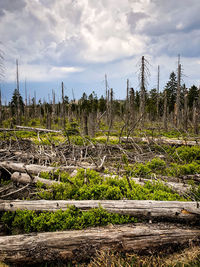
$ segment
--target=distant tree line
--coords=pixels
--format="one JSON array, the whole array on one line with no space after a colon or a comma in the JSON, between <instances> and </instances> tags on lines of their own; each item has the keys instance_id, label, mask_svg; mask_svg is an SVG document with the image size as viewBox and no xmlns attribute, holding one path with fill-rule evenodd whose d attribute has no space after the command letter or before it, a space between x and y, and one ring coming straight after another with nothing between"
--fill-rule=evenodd
<instances>
[{"instance_id":1,"label":"distant tree line","mask_svg":"<svg viewBox=\"0 0 200 267\"><path fill-rule=\"evenodd\" d=\"M37 104L34 97L28 101L23 99L18 88L14 90L12 98L7 106L2 106L0 100L0 122L2 126L5 121L11 122L8 126L13 127L17 124L29 125L32 119L32 126L39 121L40 125L49 128L59 128L66 129L67 125L71 123L72 128L79 124L80 131L85 135L89 135L94 136L97 130L103 125L106 131L111 131L115 123L121 124L121 134L125 131L131 133L137 125L144 127L145 123L152 125L157 122L166 130L170 126L186 131L191 127L197 134L199 130L200 100L200 89L194 85L189 88L180 84L180 78L173 72L171 73L168 81L162 92L159 92L158 88L154 88L149 91L146 90L145 77L142 72L145 72L145 61L143 56L141 65L141 86L140 91L136 91L132 88L129 88L129 82L127 79L127 95L125 100L118 100L114 98L114 93L112 88L108 88L106 83L106 96L97 97L94 91L88 97L85 92L80 99L69 101L69 99L64 93L62 82L62 100L57 103L55 101L55 91L52 92L52 100L48 102L39 100ZM33 123L36 118L37 122Z\"/></svg>"}]
</instances>

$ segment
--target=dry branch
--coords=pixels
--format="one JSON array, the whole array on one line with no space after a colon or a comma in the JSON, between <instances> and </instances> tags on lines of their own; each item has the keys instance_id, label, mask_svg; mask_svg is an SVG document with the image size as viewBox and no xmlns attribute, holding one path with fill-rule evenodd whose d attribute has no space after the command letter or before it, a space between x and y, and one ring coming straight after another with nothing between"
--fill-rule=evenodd
<instances>
[{"instance_id":1,"label":"dry branch","mask_svg":"<svg viewBox=\"0 0 200 267\"><path fill-rule=\"evenodd\" d=\"M128 252L135 251L133 252L144 251L151 251L157 248L173 244L180 245L194 241L199 242L200 234L200 229L180 228L175 226L155 225L148 225L138 224L140 225L113 226L112 228L108 227L102 228L95 228L83 230L75 230L73 231L37 233L21 235L9 236L0 237L0 261L17 264L26 264L40 263L45 261L64 260L65 262L71 260L74 262L88 259L95 254L96 250L108 250Z\"/></svg>"}]
</instances>

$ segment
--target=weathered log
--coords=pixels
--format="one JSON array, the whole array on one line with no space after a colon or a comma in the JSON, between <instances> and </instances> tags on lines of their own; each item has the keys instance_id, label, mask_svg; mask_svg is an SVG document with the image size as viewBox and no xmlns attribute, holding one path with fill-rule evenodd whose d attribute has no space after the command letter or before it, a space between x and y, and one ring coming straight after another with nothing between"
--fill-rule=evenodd
<instances>
[{"instance_id":1,"label":"weathered log","mask_svg":"<svg viewBox=\"0 0 200 267\"><path fill-rule=\"evenodd\" d=\"M113 226L114 227L95 228L83 230L76 230L72 231L37 233L30 234L0 237L0 261L17 264L33 264L49 261L62 260L66 262L70 260L74 262L78 262L82 260L86 260L93 256L97 250L108 250L128 252L132 252L151 251L169 245L180 245L194 241L199 243L200 237L200 229L180 228L174 226L156 225L151 224L149 225L139 224L137 225Z\"/></svg>"},{"instance_id":2,"label":"weathered log","mask_svg":"<svg viewBox=\"0 0 200 267\"><path fill-rule=\"evenodd\" d=\"M17 172L26 173L26 169L29 173L34 174L39 174L41 172L53 172L58 168L47 166L42 166L33 164L27 165L23 164L25 163L12 162L6 161L2 161L4 162L0 162L0 168L6 169L7 170L11 172Z\"/></svg>"},{"instance_id":3,"label":"weathered log","mask_svg":"<svg viewBox=\"0 0 200 267\"><path fill-rule=\"evenodd\" d=\"M181 179L184 180L192 180L199 183L200 181L200 174L195 174L193 175L187 175L181 176Z\"/></svg>"},{"instance_id":4,"label":"weathered log","mask_svg":"<svg viewBox=\"0 0 200 267\"><path fill-rule=\"evenodd\" d=\"M26 165L24 163L6 161L0 162L0 169L4 169L9 171L12 172L19 172L24 173L29 172L27 173L39 175L42 171L43 172L53 173L58 170L65 171L72 171L78 168L91 169L98 171L99 171L102 169L103 165L101 163L100 167L98 167L92 164L82 163L78 166L71 166L73 165L67 166L54 167L48 166L43 166L34 164Z\"/></svg>"},{"instance_id":5,"label":"weathered log","mask_svg":"<svg viewBox=\"0 0 200 267\"><path fill-rule=\"evenodd\" d=\"M170 182L162 181L163 184L167 186L181 195L182 195L190 191L192 187L193 186L186 184L182 183L178 182L180 183ZM131 180L134 180L136 184L145 185L146 182L152 182L150 183L157 181L152 179L136 178L131 178Z\"/></svg>"},{"instance_id":6,"label":"weathered log","mask_svg":"<svg viewBox=\"0 0 200 267\"><path fill-rule=\"evenodd\" d=\"M170 201L163 201L141 200L80 200L82 201L74 200L55 200L33 200L29 201L19 200L0 200L0 211L15 211L19 209L25 210L46 211L55 211L60 209L65 210L71 205L74 205L78 208L84 211L93 208L97 208L100 206L110 212L122 214L126 214L131 215L137 217L166 219L185 220L189 221L193 220L197 221L200 217L200 208L196 202Z\"/></svg>"},{"instance_id":7,"label":"weathered log","mask_svg":"<svg viewBox=\"0 0 200 267\"><path fill-rule=\"evenodd\" d=\"M25 173L15 172L11 175L11 179L13 182L17 182L23 184L30 184L34 185L38 183L39 182L40 182L47 186L50 186L56 183L58 184L60 183L59 181L44 179L37 176L32 177L29 175Z\"/></svg>"},{"instance_id":8,"label":"weathered log","mask_svg":"<svg viewBox=\"0 0 200 267\"><path fill-rule=\"evenodd\" d=\"M184 183L178 182L171 182L173 181L166 182L166 176L164 181L162 180L161 182L166 186L167 186L178 193L182 195L188 192L192 187L193 186ZM139 178L131 177L130 180L133 180L135 183L143 186L148 182L152 183L157 181L159 180L151 179ZM112 176L105 174L107 175L103 175L103 177L109 177L113 178L117 177L122 179L123 178L115 175L110 175ZM162 178L161 176L160 178ZM174 177L173 179L175 179Z\"/></svg>"},{"instance_id":9,"label":"weathered log","mask_svg":"<svg viewBox=\"0 0 200 267\"><path fill-rule=\"evenodd\" d=\"M179 146L182 145L191 146L200 145L200 141L195 140L195 141L181 139L177 139L163 138L156 138L148 137L150 138L142 137L132 137L126 138L128 137L124 137L120 139L125 142L132 142L130 141L138 142L142 142L150 144L156 144L156 143L160 144L175 145Z\"/></svg>"},{"instance_id":10,"label":"weathered log","mask_svg":"<svg viewBox=\"0 0 200 267\"><path fill-rule=\"evenodd\" d=\"M16 182L24 184L30 183L35 184L39 181L47 185L51 185L53 183L59 183L59 181L43 179L37 176L32 179L31 178L28 174L21 172L15 172L11 175L11 179ZM182 195L183 194L188 193L191 188L191 186L183 183L179 183L167 182L162 181L162 183L170 188L175 191ZM136 184L145 185L146 182L150 182L152 183L156 180L145 179L141 178L131 178ZM27 171L31 174L33 173L34 169L29 168ZM77 170L76 170L71 174L71 178L72 177L77 174ZM52 167L47 167L47 171L48 169L49 168L54 168ZM109 177L107 174L106 177ZM28 165L26 166L30 166L32 165ZM17 169L20 170L20 168Z\"/></svg>"},{"instance_id":11,"label":"weathered log","mask_svg":"<svg viewBox=\"0 0 200 267\"><path fill-rule=\"evenodd\" d=\"M21 126L17 125L16 128L22 130L30 131L41 132L55 133L59 133L62 134L62 131L60 130L53 130L41 128L32 128L34 127Z\"/></svg>"}]
</instances>

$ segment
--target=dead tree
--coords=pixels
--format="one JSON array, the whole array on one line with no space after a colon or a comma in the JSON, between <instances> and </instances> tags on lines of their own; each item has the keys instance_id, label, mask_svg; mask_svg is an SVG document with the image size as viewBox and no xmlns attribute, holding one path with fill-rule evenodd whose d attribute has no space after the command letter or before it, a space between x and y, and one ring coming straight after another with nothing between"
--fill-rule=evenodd
<instances>
[{"instance_id":1,"label":"dead tree","mask_svg":"<svg viewBox=\"0 0 200 267\"><path fill-rule=\"evenodd\" d=\"M158 64L158 68L157 81L157 98L156 107L157 113L157 117L159 117L159 99L160 101L159 94L160 80L160 67Z\"/></svg>"},{"instance_id":2,"label":"dead tree","mask_svg":"<svg viewBox=\"0 0 200 267\"><path fill-rule=\"evenodd\" d=\"M110 92L110 94L109 99L110 97L109 106L109 110L108 108L109 114L109 127L108 132L107 143L109 140L110 133L113 123L113 114L114 116L113 111L113 90L111 87Z\"/></svg>"},{"instance_id":3,"label":"dead tree","mask_svg":"<svg viewBox=\"0 0 200 267\"><path fill-rule=\"evenodd\" d=\"M26 79L25 82L25 103L24 110L25 122L26 125L28 117L28 112L27 97L27 92Z\"/></svg>"},{"instance_id":4,"label":"dead tree","mask_svg":"<svg viewBox=\"0 0 200 267\"><path fill-rule=\"evenodd\" d=\"M131 128L135 123L136 116L135 111L135 96L134 89L132 88L130 88L130 107L129 105L130 111L130 120Z\"/></svg>"},{"instance_id":5,"label":"dead tree","mask_svg":"<svg viewBox=\"0 0 200 267\"><path fill-rule=\"evenodd\" d=\"M86 111L83 111L83 131L84 135L88 135L88 116Z\"/></svg>"},{"instance_id":6,"label":"dead tree","mask_svg":"<svg viewBox=\"0 0 200 267\"><path fill-rule=\"evenodd\" d=\"M21 121L20 114L21 116L20 111L20 99L19 84L19 75L18 64L18 60L16 60L16 72L17 88L17 115L16 122L19 126Z\"/></svg>"},{"instance_id":7,"label":"dead tree","mask_svg":"<svg viewBox=\"0 0 200 267\"><path fill-rule=\"evenodd\" d=\"M186 132L188 129L188 95L187 90L184 86L184 110L183 115L184 113L183 118L183 127Z\"/></svg>"},{"instance_id":8,"label":"dead tree","mask_svg":"<svg viewBox=\"0 0 200 267\"><path fill-rule=\"evenodd\" d=\"M64 92L64 85L63 81L61 85L62 89L62 115L63 123L62 127L63 125L63 130L65 130L66 119L65 118L65 107Z\"/></svg>"},{"instance_id":9,"label":"dead tree","mask_svg":"<svg viewBox=\"0 0 200 267\"><path fill-rule=\"evenodd\" d=\"M0 89L0 125L2 125L2 106L1 93L1 87Z\"/></svg>"},{"instance_id":10,"label":"dead tree","mask_svg":"<svg viewBox=\"0 0 200 267\"><path fill-rule=\"evenodd\" d=\"M107 123L109 126L109 93L110 95L109 91L107 77L106 73L105 76L105 81L106 95L106 117Z\"/></svg>"},{"instance_id":11,"label":"dead tree","mask_svg":"<svg viewBox=\"0 0 200 267\"><path fill-rule=\"evenodd\" d=\"M200 217L200 210L197 206L197 202L171 201L164 201L142 200L27 200L0 200L0 211L34 210L42 212L43 211L49 211L54 212L61 209L66 210L72 205L84 211L89 210L93 208L97 208L100 206L107 211L112 213L125 214L141 218L165 220L169 219L177 221L198 221ZM34 184L38 181L44 182L47 185L51 185L56 182L56 181L34 177ZM26 174L23 174L24 178L19 178L18 173L14 173L12 176L16 181L24 179L24 184L28 183L27 178L25 179ZM29 176L29 181L31 184L31 179Z\"/></svg>"},{"instance_id":12,"label":"dead tree","mask_svg":"<svg viewBox=\"0 0 200 267\"><path fill-rule=\"evenodd\" d=\"M164 94L164 105L163 120L163 125L166 132L168 127L167 124L167 92L165 89Z\"/></svg>"},{"instance_id":13,"label":"dead tree","mask_svg":"<svg viewBox=\"0 0 200 267\"><path fill-rule=\"evenodd\" d=\"M180 101L181 85L181 69L180 58L179 56L178 63L178 70L177 85L177 93L176 100L175 119L175 123L176 127L179 127L180 125L181 117L180 119L181 115L180 106Z\"/></svg>"},{"instance_id":14,"label":"dead tree","mask_svg":"<svg viewBox=\"0 0 200 267\"><path fill-rule=\"evenodd\" d=\"M130 116L130 104L129 89L129 79L127 79L127 83L126 94L125 111L125 118L126 128L130 127L129 126Z\"/></svg>"},{"instance_id":15,"label":"dead tree","mask_svg":"<svg viewBox=\"0 0 200 267\"><path fill-rule=\"evenodd\" d=\"M144 121L145 115L144 117L145 111L145 93L146 89L145 88L147 84L147 77L150 75L149 70L147 66L148 62L144 57L143 55L142 57L142 61L141 61L139 77L140 85L140 106L139 111L141 119L142 125L144 122Z\"/></svg>"},{"instance_id":16,"label":"dead tree","mask_svg":"<svg viewBox=\"0 0 200 267\"><path fill-rule=\"evenodd\" d=\"M55 101L55 93L53 89L52 92L52 97L53 101L52 106L52 115L53 123L55 123L56 110Z\"/></svg>"},{"instance_id":17,"label":"dead tree","mask_svg":"<svg viewBox=\"0 0 200 267\"><path fill-rule=\"evenodd\" d=\"M198 228L184 227L172 225L166 228L166 225L160 224L140 224L136 225L123 225L111 227L102 227L79 230L63 231L27 234L23 235L1 236L0 239L0 260L9 263L20 266L26 266L29 264L37 264L47 261L51 262L57 260L66 262L69 261L78 262L91 259L98 250L107 251L111 250L118 252L133 252L153 250L162 247L168 247L173 244L177 246L190 243L193 241L199 242L200 236L200 231Z\"/></svg>"},{"instance_id":18,"label":"dead tree","mask_svg":"<svg viewBox=\"0 0 200 267\"><path fill-rule=\"evenodd\" d=\"M197 105L197 101L194 101L193 104L193 121L194 133L197 134L199 133L198 120L198 116Z\"/></svg>"}]
</instances>

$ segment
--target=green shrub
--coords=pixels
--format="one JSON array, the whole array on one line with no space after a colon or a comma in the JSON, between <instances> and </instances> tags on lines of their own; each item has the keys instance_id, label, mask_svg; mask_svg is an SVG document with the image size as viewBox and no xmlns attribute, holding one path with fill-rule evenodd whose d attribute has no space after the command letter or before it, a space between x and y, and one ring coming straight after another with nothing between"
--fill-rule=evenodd
<instances>
[{"instance_id":1,"label":"green shrub","mask_svg":"<svg viewBox=\"0 0 200 267\"><path fill-rule=\"evenodd\" d=\"M173 158L177 160L178 161L184 161L186 163L190 163L194 161L198 161L200 164L200 147L198 146L191 146L193 147L185 146L181 146L177 148L176 148L175 152L172 154Z\"/></svg>"},{"instance_id":2,"label":"green shrub","mask_svg":"<svg viewBox=\"0 0 200 267\"><path fill-rule=\"evenodd\" d=\"M166 168L166 164L165 161L159 158L156 158L152 159L149 163L148 161L147 165L152 171L161 171L165 169Z\"/></svg>"},{"instance_id":3,"label":"green shrub","mask_svg":"<svg viewBox=\"0 0 200 267\"><path fill-rule=\"evenodd\" d=\"M131 191L127 181L126 177L121 178L117 177L106 177L102 178L99 173L92 170L86 170L80 169L75 177L69 177L73 184L67 182L65 183L55 184L51 186L49 192L38 185L39 197L45 199L63 200L70 199L82 200L87 199L101 200L105 199L116 200L127 198L125 199L136 199L140 200L145 199L172 200L185 200L171 189L166 186L161 182L148 182L143 186L137 184L132 180L130 181L132 189ZM85 182L87 177L87 184Z\"/></svg>"},{"instance_id":4,"label":"green shrub","mask_svg":"<svg viewBox=\"0 0 200 267\"><path fill-rule=\"evenodd\" d=\"M137 221L134 217L127 215L122 215L110 213L105 210L101 207L89 210L90 211L83 212L74 206L70 206L66 211L59 210L55 212L42 212L38 213L34 211L23 210L19 210L15 212L5 212L1 219L8 232L13 234L20 233L38 232L45 231L52 231L72 229L82 229L87 227L96 226L101 226L109 224L122 224L126 223L137 222Z\"/></svg>"}]
</instances>

